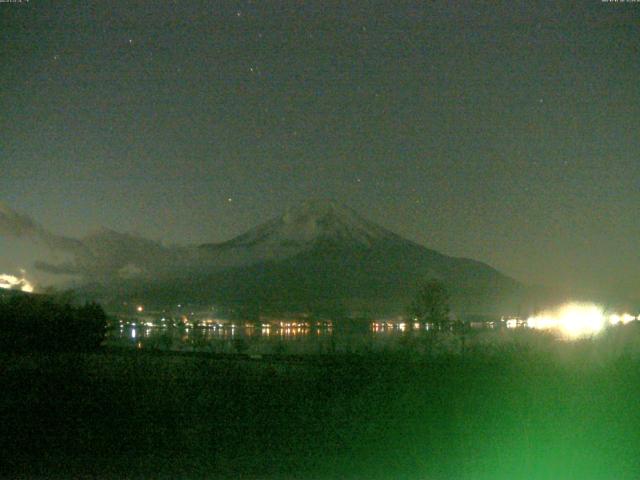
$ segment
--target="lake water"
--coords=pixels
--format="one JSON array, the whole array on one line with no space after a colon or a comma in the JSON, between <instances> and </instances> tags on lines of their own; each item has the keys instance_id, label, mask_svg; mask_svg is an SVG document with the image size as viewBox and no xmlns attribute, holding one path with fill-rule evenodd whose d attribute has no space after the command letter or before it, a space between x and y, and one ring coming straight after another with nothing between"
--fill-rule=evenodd
<instances>
[{"instance_id":1,"label":"lake water","mask_svg":"<svg viewBox=\"0 0 640 480\"><path fill-rule=\"evenodd\" d=\"M105 345L113 347L218 353L242 353L252 355L279 354L299 355L308 354L355 353L383 352L405 349L410 342L413 347L419 346L421 337L425 336L424 328L408 331L403 324L387 325L363 322L336 327L333 323L325 322L313 326L297 324L269 325L224 325L179 327L138 324L128 324L116 325L108 332Z\"/></svg>"}]
</instances>

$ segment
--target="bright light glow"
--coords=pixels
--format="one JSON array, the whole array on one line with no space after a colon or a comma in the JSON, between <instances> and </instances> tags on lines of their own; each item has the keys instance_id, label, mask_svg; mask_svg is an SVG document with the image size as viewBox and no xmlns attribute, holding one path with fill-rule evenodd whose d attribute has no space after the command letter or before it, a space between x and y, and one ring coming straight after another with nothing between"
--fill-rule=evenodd
<instances>
[{"instance_id":1,"label":"bright light glow","mask_svg":"<svg viewBox=\"0 0 640 480\"><path fill-rule=\"evenodd\" d=\"M609 320L611 324L612 325L623 324L623 325L635 320L637 318L627 313L625 313L621 315L615 314L610 315Z\"/></svg>"},{"instance_id":2,"label":"bright light glow","mask_svg":"<svg viewBox=\"0 0 640 480\"><path fill-rule=\"evenodd\" d=\"M511 329L513 328L517 328L519 324L519 323L518 319L514 318L510 318L506 320L506 327Z\"/></svg>"},{"instance_id":3,"label":"bright light glow","mask_svg":"<svg viewBox=\"0 0 640 480\"><path fill-rule=\"evenodd\" d=\"M142 312L144 311L144 307L141 305L140 305L136 307L136 311L138 312Z\"/></svg>"},{"instance_id":4,"label":"bright light glow","mask_svg":"<svg viewBox=\"0 0 640 480\"><path fill-rule=\"evenodd\" d=\"M0 274L0 288L18 290L30 293L34 291L34 287L29 281L24 278L19 278L12 275L4 274Z\"/></svg>"},{"instance_id":5,"label":"bright light glow","mask_svg":"<svg viewBox=\"0 0 640 480\"><path fill-rule=\"evenodd\" d=\"M571 303L565 305L554 311L548 312L544 312L537 316L530 317L527 321L527 326L530 328L548 330L556 330L567 338L572 339L594 335L601 331L606 326L606 318L602 308L594 304L585 304Z\"/></svg>"}]
</instances>

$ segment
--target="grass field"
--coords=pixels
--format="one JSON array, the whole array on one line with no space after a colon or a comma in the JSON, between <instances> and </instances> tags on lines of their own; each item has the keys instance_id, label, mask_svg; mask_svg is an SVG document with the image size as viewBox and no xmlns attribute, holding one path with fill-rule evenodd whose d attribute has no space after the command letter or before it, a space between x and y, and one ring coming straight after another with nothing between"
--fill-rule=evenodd
<instances>
[{"instance_id":1,"label":"grass field","mask_svg":"<svg viewBox=\"0 0 640 480\"><path fill-rule=\"evenodd\" d=\"M477 352L429 359L386 355L348 355L299 358L273 357L254 360L238 356L221 357L138 351L103 351L89 354L0 354L0 476L4 478L172 478L339 479L640 479L640 359L627 351L618 351L600 341L566 346L567 353L561 356L560 349L525 348L520 344L487 354Z\"/></svg>"}]
</instances>

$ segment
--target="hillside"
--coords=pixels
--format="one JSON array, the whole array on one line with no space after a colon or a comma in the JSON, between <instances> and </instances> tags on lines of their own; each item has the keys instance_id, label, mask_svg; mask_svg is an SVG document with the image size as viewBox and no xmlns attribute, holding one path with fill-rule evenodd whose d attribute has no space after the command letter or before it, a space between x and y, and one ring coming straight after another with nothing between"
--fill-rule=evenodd
<instances>
[{"instance_id":1,"label":"hillside","mask_svg":"<svg viewBox=\"0 0 640 480\"><path fill-rule=\"evenodd\" d=\"M518 309L522 288L519 283L480 261L451 257L417 244L365 219L349 208L330 202L313 201L287 210L284 214L224 243L200 245L190 258L198 258L199 267L194 268L192 261L187 268L152 279L123 279L112 285L111 293L119 298L124 296L160 304L185 303L219 304L235 306L242 305L255 312L297 312L310 311L326 314L373 315L401 313L419 284L426 278L435 277L446 283L452 293L454 310L460 313L507 313Z\"/></svg>"}]
</instances>

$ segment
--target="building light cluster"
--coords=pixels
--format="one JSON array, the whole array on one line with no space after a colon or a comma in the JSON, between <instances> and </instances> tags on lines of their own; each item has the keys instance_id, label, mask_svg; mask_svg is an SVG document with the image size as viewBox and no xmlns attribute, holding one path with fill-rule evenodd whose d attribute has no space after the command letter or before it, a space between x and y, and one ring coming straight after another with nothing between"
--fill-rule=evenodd
<instances>
[{"instance_id":1,"label":"building light cluster","mask_svg":"<svg viewBox=\"0 0 640 480\"><path fill-rule=\"evenodd\" d=\"M574 339L596 334L610 326L627 324L640 318L627 313L621 314L613 313L608 315L603 308L597 305L589 303L568 303L554 310L540 313L523 320L516 318L504 319L507 328L517 328L524 327L532 329L554 331L569 339Z\"/></svg>"}]
</instances>

